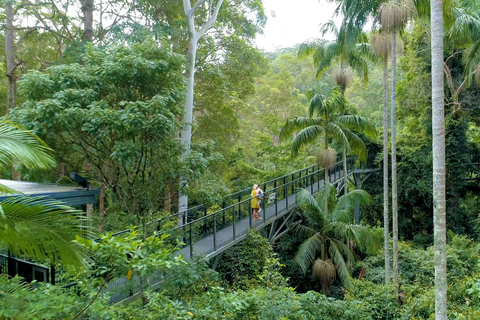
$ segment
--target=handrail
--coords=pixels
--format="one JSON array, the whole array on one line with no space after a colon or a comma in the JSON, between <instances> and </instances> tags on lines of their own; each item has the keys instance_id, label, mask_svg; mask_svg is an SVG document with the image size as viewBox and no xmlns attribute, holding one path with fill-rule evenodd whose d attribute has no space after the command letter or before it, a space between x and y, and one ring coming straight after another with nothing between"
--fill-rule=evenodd
<instances>
[{"instance_id":1,"label":"handrail","mask_svg":"<svg viewBox=\"0 0 480 320\"><path fill-rule=\"evenodd\" d=\"M192 211L198 212L200 208L203 209L206 214L206 206L202 204L196 206L190 207L185 211L176 213L147 223L146 224L141 226L142 228L144 227L148 227L154 224L158 223L160 227L162 221L173 219L171 218L179 218L181 214L183 219L183 224L187 223L186 219L188 218L188 213ZM131 231L131 229L125 229L112 234L112 237L115 237ZM98 241L102 238L97 238L99 239L94 240ZM184 214L187 213L186 215Z\"/></svg>"},{"instance_id":2,"label":"handrail","mask_svg":"<svg viewBox=\"0 0 480 320\"><path fill-rule=\"evenodd\" d=\"M169 231L173 231L184 228L192 223L206 219L216 214L224 212L229 209L236 207L252 199L253 197L242 199L240 198L251 193L251 188L246 188L246 189L238 191L232 194L225 196L222 205L222 209L207 215L206 207L203 204L188 208L186 211L173 214L163 218L149 222L146 224L141 226L142 229L158 223L157 231L160 231L161 223L167 219L178 218L183 214L183 224L172 229L167 230ZM272 188L276 190L281 187L288 186L320 172L326 168L320 168L319 164L316 164L270 180L260 184L265 189L263 193L271 193ZM202 208L204 212L204 216L191 221L187 221L189 215L188 213L192 211L199 212L198 208ZM132 229L125 229L112 234L115 237L130 232ZM343 164L343 160L335 163L330 166L330 170L333 170ZM237 200L237 202L227 206L227 200ZM349 157L347 160L347 165L353 161L353 157ZM267 186L273 184L274 186L267 190ZM279 181L283 182L279 185L276 185ZM307 173L302 177L303 172ZM283 181L290 178L290 181ZM308 173L310 170L314 170L312 172ZM294 175L298 175L297 179Z\"/></svg>"},{"instance_id":3,"label":"handrail","mask_svg":"<svg viewBox=\"0 0 480 320\"><path fill-rule=\"evenodd\" d=\"M167 231L160 232L158 225L156 235L168 233L172 235L167 241L172 241L172 245L178 245L178 238L184 243L184 247L177 253L191 257L199 254L211 257L244 238L251 227L262 227L279 217L296 205L295 192L299 187L310 188L311 193L320 190L325 168L315 165L263 183L264 189L264 201L262 206L263 218L260 222L254 222L250 202L254 198L250 196L242 199L242 195L238 196L238 191L236 195L238 202L226 205L221 209L207 215L205 209L204 216L187 222L181 226L177 226ZM338 182L342 180L343 160L330 166L328 181ZM144 228L169 218L177 217L179 213L145 224ZM351 174L353 167L353 158L347 158L347 173ZM125 294L113 296L111 301L117 302L125 298ZM118 279L116 283L108 286L116 287L124 285L124 279ZM266 201L272 193L274 193L273 202ZM205 206L200 205L188 209L197 209ZM269 184L274 184L270 189L265 188ZM131 230L124 230L116 234L124 233ZM136 292L132 291L126 296L128 297ZM251 189L246 189L249 194ZM283 181L279 185L277 181ZM74 286L73 283L67 286ZM302 175L303 171L307 172Z\"/></svg>"},{"instance_id":4,"label":"handrail","mask_svg":"<svg viewBox=\"0 0 480 320\"><path fill-rule=\"evenodd\" d=\"M280 177L275 178L270 180L266 182L261 183L260 185L265 185L270 183L274 183L274 182L284 178L285 177L291 176L304 171L308 171L309 169L317 167L321 167L317 164L301 169ZM251 188L246 188L242 190L241 190L229 195L225 196L224 200L229 198L233 198L243 194L245 193L249 193L251 190ZM336 164L340 162L335 163ZM321 168L318 169L321 170ZM342 162L344 161L339 161Z\"/></svg>"},{"instance_id":5,"label":"handrail","mask_svg":"<svg viewBox=\"0 0 480 320\"><path fill-rule=\"evenodd\" d=\"M224 207L219 210L203 216L184 224L165 231L159 232L158 235L167 233L173 235L173 239L182 239L186 249L188 246L191 258L194 254L194 244L202 247L199 254L208 254L215 251L219 248L218 241L221 236L217 235L217 231L230 232L227 236L229 242L234 241L239 237L245 236L247 228L253 227L252 213L250 201L254 198L250 196L242 199L242 195L237 192L237 202L227 205L224 201ZM297 171L297 177L293 174L283 176L265 183L263 185L271 184L275 185L269 189L264 190L264 199L266 200L269 194L275 193L274 204L268 204L265 200L262 207L263 219L260 225L255 223L256 227L262 225L270 221L274 218L288 211L291 207L295 206L295 198L291 201L291 196L295 194L296 189L301 186L308 188L313 192L316 184L315 191L320 189L320 184L324 179L323 175L325 168L320 168L316 165L308 168ZM328 177L328 181L332 181L338 182L342 180L343 161L339 161L329 167L330 171ZM347 159L347 172L351 173L353 162L353 158ZM279 201L283 201L283 208L279 211L278 205ZM243 224L239 233L237 232L238 224ZM270 212L268 217L266 216L267 208ZM292 180L283 182L286 177ZM221 241L225 241L225 236L222 237ZM245 230L245 223L249 224ZM281 184L276 183L281 180ZM175 236L177 232L181 233ZM305 171L305 175L301 174Z\"/></svg>"}]
</instances>

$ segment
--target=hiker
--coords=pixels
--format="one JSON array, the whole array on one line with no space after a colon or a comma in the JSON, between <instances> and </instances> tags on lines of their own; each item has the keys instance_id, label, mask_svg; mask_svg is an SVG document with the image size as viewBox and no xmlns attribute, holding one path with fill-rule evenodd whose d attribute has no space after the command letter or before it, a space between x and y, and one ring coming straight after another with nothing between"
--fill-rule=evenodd
<instances>
[{"instance_id":1,"label":"hiker","mask_svg":"<svg viewBox=\"0 0 480 320\"><path fill-rule=\"evenodd\" d=\"M257 191L258 185L256 184L254 184L252 188L251 195L252 198L251 201L252 214L253 214L254 221L258 219L259 213L259 209L260 209L257 196Z\"/></svg>"},{"instance_id":2,"label":"hiker","mask_svg":"<svg viewBox=\"0 0 480 320\"><path fill-rule=\"evenodd\" d=\"M258 202L259 207L258 214L258 220L261 220L262 206L262 202L264 195L263 191L260 187L260 185L257 185L257 191L256 195Z\"/></svg>"}]
</instances>

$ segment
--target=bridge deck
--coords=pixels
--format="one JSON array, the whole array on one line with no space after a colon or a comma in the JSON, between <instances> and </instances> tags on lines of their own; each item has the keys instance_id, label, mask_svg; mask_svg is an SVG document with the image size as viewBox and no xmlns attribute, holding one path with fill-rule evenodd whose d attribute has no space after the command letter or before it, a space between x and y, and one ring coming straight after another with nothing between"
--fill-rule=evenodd
<instances>
[{"instance_id":1,"label":"bridge deck","mask_svg":"<svg viewBox=\"0 0 480 320\"><path fill-rule=\"evenodd\" d=\"M254 221L250 209L245 210L245 206L250 207L250 197L240 200L230 207L232 220L229 225L216 229L215 227L221 219L219 211L191 222L184 226L168 231L174 239L183 238L185 245L176 253L188 259L197 256L211 258L219 254L245 238L250 228L258 229L266 226L289 212L296 206L295 189L299 180L304 184L300 186L315 193L324 186L323 168L295 179L278 187L275 182L275 188L265 191L265 199L268 199L269 194L275 193L275 200L265 205L261 220ZM128 291L125 287L127 282L125 278L119 278L109 283L104 291L112 295L111 302L132 301L139 297L140 287L139 277L135 277L129 282ZM343 177L343 163L335 163L335 168L330 171L329 180L332 184L340 182ZM147 281L151 289L157 289L163 280L162 275L152 275ZM351 166L348 170L349 175L358 171ZM225 211L230 210L226 207L223 211L223 220L225 220ZM242 209L248 213L242 216Z\"/></svg>"}]
</instances>

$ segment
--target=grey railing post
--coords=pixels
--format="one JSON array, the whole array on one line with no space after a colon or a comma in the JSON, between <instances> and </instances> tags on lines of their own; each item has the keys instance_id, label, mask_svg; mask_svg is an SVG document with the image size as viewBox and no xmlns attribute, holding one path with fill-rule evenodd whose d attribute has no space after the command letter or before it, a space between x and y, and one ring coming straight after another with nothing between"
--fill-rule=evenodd
<instances>
[{"instance_id":1,"label":"grey railing post","mask_svg":"<svg viewBox=\"0 0 480 320\"><path fill-rule=\"evenodd\" d=\"M235 211L232 207L232 223L233 237L234 241L236 238L236 232L235 217Z\"/></svg>"},{"instance_id":2,"label":"grey railing post","mask_svg":"<svg viewBox=\"0 0 480 320\"><path fill-rule=\"evenodd\" d=\"M214 214L213 217L214 221L213 222L213 237L214 251L218 250L217 249L217 237L216 239L217 227L216 216L218 215Z\"/></svg>"},{"instance_id":3,"label":"grey railing post","mask_svg":"<svg viewBox=\"0 0 480 320\"><path fill-rule=\"evenodd\" d=\"M253 223L252 218L252 214L253 216L251 205L248 206L249 218L249 224L250 228L252 227Z\"/></svg>"},{"instance_id":4,"label":"grey railing post","mask_svg":"<svg viewBox=\"0 0 480 320\"><path fill-rule=\"evenodd\" d=\"M190 245L190 258L193 259L193 240L192 233L193 235L192 230L192 224L190 224L189 234L190 236L190 241L189 239Z\"/></svg>"},{"instance_id":5,"label":"grey railing post","mask_svg":"<svg viewBox=\"0 0 480 320\"><path fill-rule=\"evenodd\" d=\"M223 215L222 226L224 227L226 223L225 214L225 210L223 210ZM222 204L222 209L225 209L226 205L226 201L224 200Z\"/></svg>"},{"instance_id":6,"label":"grey railing post","mask_svg":"<svg viewBox=\"0 0 480 320\"><path fill-rule=\"evenodd\" d=\"M239 221L241 218L241 194L239 194L238 199L238 211Z\"/></svg>"},{"instance_id":7,"label":"grey railing post","mask_svg":"<svg viewBox=\"0 0 480 320\"><path fill-rule=\"evenodd\" d=\"M285 198L286 204L286 209L288 209L288 200L289 196L287 191L287 194Z\"/></svg>"},{"instance_id":8,"label":"grey railing post","mask_svg":"<svg viewBox=\"0 0 480 320\"><path fill-rule=\"evenodd\" d=\"M274 206L275 210L275 215L276 217L278 213L277 200L278 193L277 190L277 180L275 180L274 183L275 201L274 199L275 203L275 208Z\"/></svg>"}]
</instances>

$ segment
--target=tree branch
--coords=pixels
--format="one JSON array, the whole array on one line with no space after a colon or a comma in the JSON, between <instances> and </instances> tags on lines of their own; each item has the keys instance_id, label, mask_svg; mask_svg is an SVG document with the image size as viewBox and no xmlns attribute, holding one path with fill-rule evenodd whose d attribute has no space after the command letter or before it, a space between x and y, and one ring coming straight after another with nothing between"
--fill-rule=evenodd
<instances>
[{"instance_id":1,"label":"tree branch","mask_svg":"<svg viewBox=\"0 0 480 320\"><path fill-rule=\"evenodd\" d=\"M190 12L191 12L192 17L194 14L194 13L199 6L206 2L206 0L199 0L193 7Z\"/></svg>"},{"instance_id":2,"label":"tree branch","mask_svg":"<svg viewBox=\"0 0 480 320\"><path fill-rule=\"evenodd\" d=\"M197 34L200 36L202 36L215 22L217 18L220 8L223 3L224 0L216 0L218 1L214 11L213 13L203 27L199 30Z\"/></svg>"}]
</instances>

